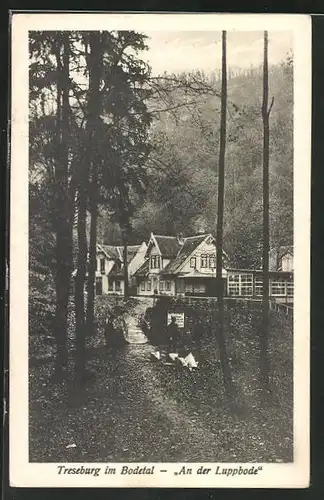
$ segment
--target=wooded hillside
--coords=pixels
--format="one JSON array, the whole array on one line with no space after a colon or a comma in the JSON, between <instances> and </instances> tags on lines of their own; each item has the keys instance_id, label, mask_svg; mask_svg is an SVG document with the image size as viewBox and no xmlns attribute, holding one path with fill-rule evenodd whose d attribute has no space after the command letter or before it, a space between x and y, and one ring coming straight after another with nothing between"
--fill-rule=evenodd
<instances>
[{"instance_id":1,"label":"wooded hillside","mask_svg":"<svg viewBox=\"0 0 324 500\"><path fill-rule=\"evenodd\" d=\"M149 178L146 192L133 218L133 242L147 240L151 231L164 234L175 234L179 232L189 235L201 230L215 233L216 223L220 101L219 95L220 83L218 74L206 75L201 73L176 75L165 75L165 87L172 87L171 91L150 103L154 118L150 133L153 148L148 163ZM262 92L262 71L260 67L234 74L229 71L228 92L228 130L225 181L225 212L224 245L234 267L259 267L261 263L262 211L262 123L261 114ZM271 67L269 74L269 96L273 103L270 120L270 229L272 246L292 244L293 238L293 67L291 57L280 65ZM120 243L120 232L118 226L110 222L104 213L99 223L99 238L108 243ZM169 83L173 78L181 83L176 86Z\"/></svg>"}]
</instances>

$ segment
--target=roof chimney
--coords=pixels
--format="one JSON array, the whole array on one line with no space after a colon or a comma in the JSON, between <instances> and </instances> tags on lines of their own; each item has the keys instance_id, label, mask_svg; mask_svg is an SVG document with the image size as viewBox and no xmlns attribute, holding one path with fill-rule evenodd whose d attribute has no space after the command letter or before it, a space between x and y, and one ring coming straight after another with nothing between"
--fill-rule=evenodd
<instances>
[{"instance_id":1,"label":"roof chimney","mask_svg":"<svg viewBox=\"0 0 324 500\"><path fill-rule=\"evenodd\" d=\"M177 236L177 239L180 246L181 244L181 247L184 243L184 238L183 233L179 233Z\"/></svg>"}]
</instances>

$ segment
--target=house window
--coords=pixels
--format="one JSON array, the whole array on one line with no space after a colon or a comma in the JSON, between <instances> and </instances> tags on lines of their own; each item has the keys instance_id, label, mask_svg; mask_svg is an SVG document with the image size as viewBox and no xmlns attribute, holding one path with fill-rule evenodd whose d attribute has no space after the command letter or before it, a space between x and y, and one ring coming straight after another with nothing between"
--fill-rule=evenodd
<instances>
[{"instance_id":1,"label":"house window","mask_svg":"<svg viewBox=\"0 0 324 500\"><path fill-rule=\"evenodd\" d=\"M170 281L166 281L165 284L165 290L167 291L171 291L171 283Z\"/></svg>"},{"instance_id":2,"label":"house window","mask_svg":"<svg viewBox=\"0 0 324 500\"><path fill-rule=\"evenodd\" d=\"M145 291L145 282L144 280L141 284L141 291Z\"/></svg>"},{"instance_id":3,"label":"house window","mask_svg":"<svg viewBox=\"0 0 324 500\"><path fill-rule=\"evenodd\" d=\"M159 269L160 267L160 256L156 255L152 255L154 256L151 256L151 269Z\"/></svg>"},{"instance_id":4,"label":"house window","mask_svg":"<svg viewBox=\"0 0 324 500\"><path fill-rule=\"evenodd\" d=\"M293 282L287 282L287 296L289 297L293 297L294 295L294 286Z\"/></svg>"},{"instance_id":5,"label":"house window","mask_svg":"<svg viewBox=\"0 0 324 500\"><path fill-rule=\"evenodd\" d=\"M193 287L194 293L195 294L204 294L206 292L206 288L205 284L201 283L195 283Z\"/></svg>"},{"instance_id":6,"label":"house window","mask_svg":"<svg viewBox=\"0 0 324 500\"><path fill-rule=\"evenodd\" d=\"M271 290L270 295L273 296L285 296L286 294L286 281L283 279L279 279L271 281Z\"/></svg>"},{"instance_id":7,"label":"house window","mask_svg":"<svg viewBox=\"0 0 324 500\"><path fill-rule=\"evenodd\" d=\"M210 256L209 259L209 267L211 268L215 268L216 266L216 257L214 256Z\"/></svg>"},{"instance_id":8,"label":"house window","mask_svg":"<svg viewBox=\"0 0 324 500\"><path fill-rule=\"evenodd\" d=\"M201 255L201 268L207 268L208 266L208 255Z\"/></svg>"},{"instance_id":9,"label":"house window","mask_svg":"<svg viewBox=\"0 0 324 500\"><path fill-rule=\"evenodd\" d=\"M147 284L147 291L151 291L152 287L151 281L148 281ZM145 282L144 284L144 290L145 288Z\"/></svg>"},{"instance_id":10,"label":"house window","mask_svg":"<svg viewBox=\"0 0 324 500\"><path fill-rule=\"evenodd\" d=\"M204 283L186 283L185 288L185 292L190 294L199 295L204 294L206 291L206 287Z\"/></svg>"},{"instance_id":11,"label":"house window","mask_svg":"<svg viewBox=\"0 0 324 500\"><path fill-rule=\"evenodd\" d=\"M229 275L228 276L228 294L231 296L236 296L240 295L240 275L231 274Z\"/></svg>"},{"instance_id":12,"label":"house window","mask_svg":"<svg viewBox=\"0 0 324 500\"><path fill-rule=\"evenodd\" d=\"M228 277L228 294L231 296L253 296L253 274L230 274Z\"/></svg>"},{"instance_id":13,"label":"house window","mask_svg":"<svg viewBox=\"0 0 324 500\"><path fill-rule=\"evenodd\" d=\"M241 279L241 291L240 295L245 296L252 296L253 294L253 275L251 274L242 274L240 275Z\"/></svg>"},{"instance_id":14,"label":"house window","mask_svg":"<svg viewBox=\"0 0 324 500\"><path fill-rule=\"evenodd\" d=\"M119 281L115 281L115 291L117 292L121 291L121 282Z\"/></svg>"},{"instance_id":15,"label":"house window","mask_svg":"<svg viewBox=\"0 0 324 500\"><path fill-rule=\"evenodd\" d=\"M164 283L165 282L161 281L159 283L159 290L162 291L164 290Z\"/></svg>"},{"instance_id":16,"label":"house window","mask_svg":"<svg viewBox=\"0 0 324 500\"><path fill-rule=\"evenodd\" d=\"M196 268L196 257L191 257L190 260L190 268Z\"/></svg>"},{"instance_id":17,"label":"house window","mask_svg":"<svg viewBox=\"0 0 324 500\"><path fill-rule=\"evenodd\" d=\"M262 296L263 292L263 280L261 278L257 277L255 279L255 295L258 296Z\"/></svg>"},{"instance_id":18,"label":"house window","mask_svg":"<svg viewBox=\"0 0 324 500\"><path fill-rule=\"evenodd\" d=\"M100 259L100 269L101 273L104 273L105 271L105 259L103 258L104 259Z\"/></svg>"},{"instance_id":19,"label":"house window","mask_svg":"<svg viewBox=\"0 0 324 500\"><path fill-rule=\"evenodd\" d=\"M109 279L108 285L108 289L109 291L113 291L113 280Z\"/></svg>"}]
</instances>

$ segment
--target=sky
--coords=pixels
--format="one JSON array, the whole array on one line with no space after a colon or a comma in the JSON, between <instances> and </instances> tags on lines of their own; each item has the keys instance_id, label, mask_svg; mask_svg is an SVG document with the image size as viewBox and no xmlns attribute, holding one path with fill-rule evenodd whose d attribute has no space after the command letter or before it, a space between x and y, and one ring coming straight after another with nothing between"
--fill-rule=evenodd
<instances>
[{"instance_id":1,"label":"sky","mask_svg":"<svg viewBox=\"0 0 324 500\"><path fill-rule=\"evenodd\" d=\"M221 68L221 33L209 31L152 31L146 33L149 38L146 42L150 50L141 54L142 58L150 63L154 74L166 72L177 72L200 69L207 72ZM263 32L243 32L233 31L227 33L227 60L228 66L239 68L248 68L261 65L263 57ZM287 53L292 50L292 33L288 31L269 32L269 64L275 64L284 59Z\"/></svg>"}]
</instances>

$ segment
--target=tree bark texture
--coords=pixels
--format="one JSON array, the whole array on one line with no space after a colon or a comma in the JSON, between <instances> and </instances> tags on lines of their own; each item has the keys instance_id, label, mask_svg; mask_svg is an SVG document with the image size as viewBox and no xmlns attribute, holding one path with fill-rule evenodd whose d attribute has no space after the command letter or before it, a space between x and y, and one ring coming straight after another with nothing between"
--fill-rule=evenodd
<instances>
[{"instance_id":1,"label":"tree bark texture","mask_svg":"<svg viewBox=\"0 0 324 500\"><path fill-rule=\"evenodd\" d=\"M55 367L55 375L58 379L62 378L67 369L68 359L67 340L68 318L68 307L71 282L72 262L72 211L73 204L70 199L69 192L69 141L70 119L69 96L69 32L58 36L56 50L57 75L57 111L56 154L55 177L55 211L54 220L56 239L56 300L55 333L57 348L57 353Z\"/></svg>"},{"instance_id":2,"label":"tree bark texture","mask_svg":"<svg viewBox=\"0 0 324 500\"><path fill-rule=\"evenodd\" d=\"M88 276L87 288L88 290L87 305L87 335L92 336L95 332L95 317L94 313L95 301L95 282L96 260L97 234L98 206L98 175L99 161L96 160L97 156L97 145L95 140L96 130L100 120L101 104L101 98L100 85L102 69L102 53L100 37L100 32L96 33L89 33L89 45L90 51L87 58L87 62L89 73L89 87L87 123L88 148L90 152L89 159L90 172L89 173L90 181L89 198L90 214L91 218L90 229Z\"/></svg>"},{"instance_id":3,"label":"tree bark texture","mask_svg":"<svg viewBox=\"0 0 324 500\"><path fill-rule=\"evenodd\" d=\"M97 215L93 215L97 210L97 183L96 146L95 135L100 113L100 83L101 65L100 40L100 32L90 32L85 34L86 60L89 76L89 84L86 114L86 143L79 177L78 200L78 260L75 291L76 325L76 377L78 382L82 384L86 374L86 350L85 341L88 329L93 333L94 327L95 266L96 249ZM91 244L89 250L88 283L88 296L90 300L87 305L87 323L85 316L85 301L84 292L87 269L87 248L86 225L87 208L90 204L93 217L91 223Z\"/></svg>"},{"instance_id":4,"label":"tree bark texture","mask_svg":"<svg viewBox=\"0 0 324 500\"><path fill-rule=\"evenodd\" d=\"M97 224L98 212L97 205L94 199L90 199L90 214L91 218L90 223L90 230L89 253L88 274L87 291L88 289L87 302L87 316L86 320L87 326L87 336L92 337L95 332L95 316L94 312L95 300L95 276L97 265L96 247L97 245Z\"/></svg>"},{"instance_id":5,"label":"tree bark texture","mask_svg":"<svg viewBox=\"0 0 324 500\"><path fill-rule=\"evenodd\" d=\"M263 132L263 266L263 290L262 313L262 326L260 334L260 372L263 388L267 389L269 384L269 370L270 368L268 348L269 324L269 233L269 116L270 110L268 110L269 89L268 86L268 32L264 31L264 53L263 76L263 95L262 110Z\"/></svg>"},{"instance_id":6,"label":"tree bark texture","mask_svg":"<svg viewBox=\"0 0 324 500\"><path fill-rule=\"evenodd\" d=\"M222 31L222 78L221 101L220 147L219 154L218 189L218 203L217 222L216 245L217 252L216 255L216 275L219 311L218 332L218 342L225 389L226 394L231 398L233 389L231 370L229 363L226 347L224 328L224 300L222 275L223 253L223 229L224 207L224 184L225 162L226 140L226 118L227 96L226 46L226 31Z\"/></svg>"}]
</instances>

